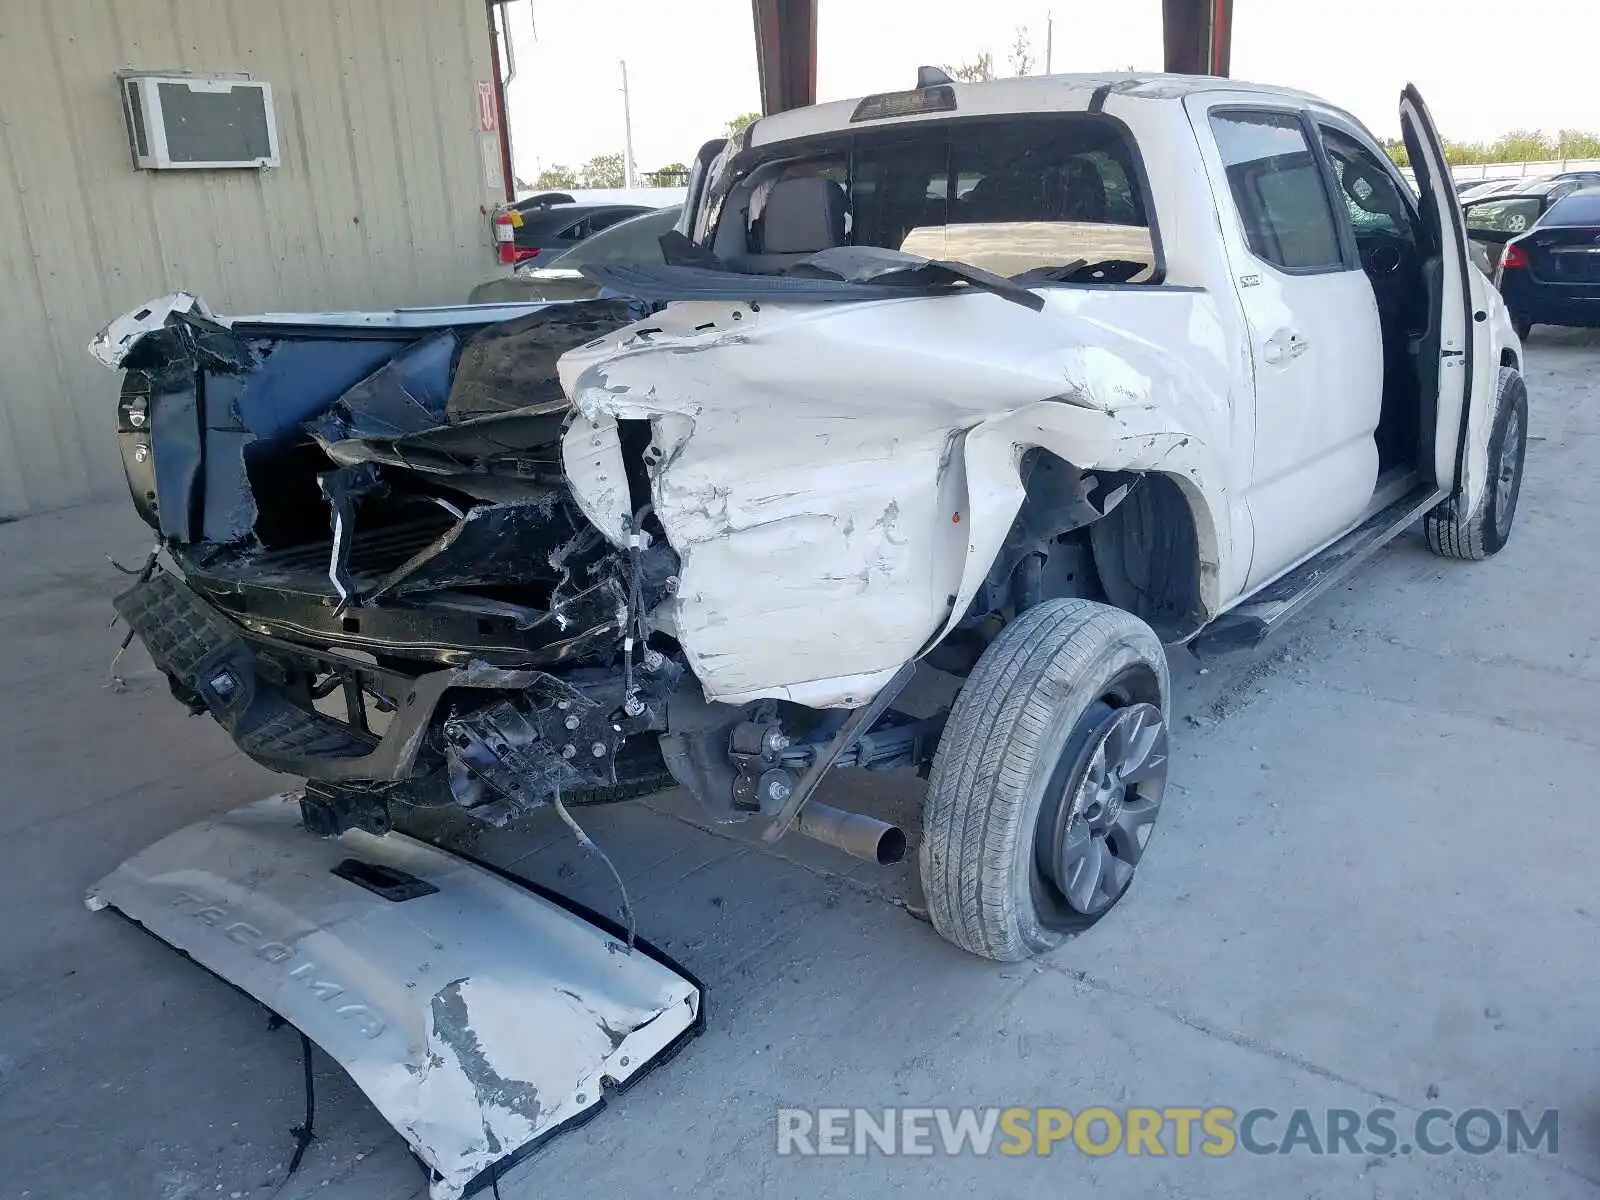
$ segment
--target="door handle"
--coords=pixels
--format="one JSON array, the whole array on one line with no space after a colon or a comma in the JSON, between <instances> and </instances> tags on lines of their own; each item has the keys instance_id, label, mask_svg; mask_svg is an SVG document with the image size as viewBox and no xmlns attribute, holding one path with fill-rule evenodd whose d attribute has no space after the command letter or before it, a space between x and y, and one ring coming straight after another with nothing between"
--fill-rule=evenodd
<instances>
[{"instance_id":1,"label":"door handle","mask_svg":"<svg viewBox=\"0 0 1600 1200\"><path fill-rule=\"evenodd\" d=\"M1309 347L1309 343L1298 331L1288 330L1281 330L1276 332L1263 343L1263 359L1270 364L1279 364L1291 361L1304 353Z\"/></svg>"}]
</instances>

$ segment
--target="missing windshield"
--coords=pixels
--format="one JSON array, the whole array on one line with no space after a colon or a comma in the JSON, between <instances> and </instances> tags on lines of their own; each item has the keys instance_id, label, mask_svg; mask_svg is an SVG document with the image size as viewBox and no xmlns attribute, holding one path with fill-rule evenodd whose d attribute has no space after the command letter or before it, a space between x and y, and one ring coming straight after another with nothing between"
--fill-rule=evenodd
<instances>
[{"instance_id":1,"label":"missing windshield","mask_svg":"<svg viewBox=\"0 0 1600 1200\"><path fill-rule=\"evenodd\" d=\"M786 273L808 255L841 246L877 247L935 260L952 260L1030 284L1048 282L1159 283L1160 258L1139 157L1122 123L1089 113L1035 117L952 119L866 130L851 130L757 151L755 161L733 165L740 177L727 192L705 244L731 269L750 273Z\"/></svg>"}]
</instances>

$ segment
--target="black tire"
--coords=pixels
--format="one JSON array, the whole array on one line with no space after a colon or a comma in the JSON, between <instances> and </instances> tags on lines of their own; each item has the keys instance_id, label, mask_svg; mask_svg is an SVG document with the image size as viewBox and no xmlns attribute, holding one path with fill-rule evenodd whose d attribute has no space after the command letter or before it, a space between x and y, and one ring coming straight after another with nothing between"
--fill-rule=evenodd
<instances>
[{"instance_id":1,"label":"black tire","mask_svg":"<svg viewBox=\"0 0 1600 1200\"><path fill-rule=\"evenodd\" d=\"M1525 318L1512 316L1512 323L1513 329L1519 340L1527 340L1531 334L1533 322Z\"/></svg>"},{"instance_id":2,"label":"black tire","mask_svg":"<svg viewBox=\"0 0 1600 1200\"><path fill-rule=\"evenodd\" d=\"M1438 556L1461 560L1481 560L1501 551L1509 538L1521 489L1527 439L1528 410L1525 385L1519 373L1512 367L1500 368L1495 417L1488 446L1488 481L1471 513L1463 517L1456 499L1444 501L1424 516L1424 531L1428 547Z\"/></svg>"},{"instance_id":3,"label":"black tire","mask_svg":"<svg viewBox=\"0 0 1600 1200\"><path fill-rule=\"evenodd\" d=\"M1153 723L1160 740L1150 754L1150 767L1159 766L1159 779L1130 784L1116 811L1130 814L1150 796L1158 806L1164 784L1169 681L1165 652L1151 627L1127 612L1099 603L1071 598L1041 603L1008 626L986 649L959 695L935 756L924 812L919 867L930 918L940 935L973 954L1010 962L1048 951L1102 918L1125 894L1133 867L1115 888L1096 893L1101 903L1074 906L1045 863L1064 851L1063 830L1088 814L1080 808L1096 747L1110 744L1110 728L1140 719ZM1154 808L1136 830L1133 863L1144 853Z\"/></svg>"}]
</instances>

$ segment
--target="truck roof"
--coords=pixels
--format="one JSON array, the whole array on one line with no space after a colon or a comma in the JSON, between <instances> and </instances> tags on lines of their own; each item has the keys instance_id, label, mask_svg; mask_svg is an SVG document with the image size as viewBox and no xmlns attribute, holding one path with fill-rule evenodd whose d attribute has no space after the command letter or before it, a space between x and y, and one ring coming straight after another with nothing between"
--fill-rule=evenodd
<instances>
[{"instance_id":1,"label":"truck roof","mask_svg":"<svg viewBox=\"0 0 1600 1200\"><path fill-rule=\"evenodd\" d=\"M1318 97L1294 89L1207 76L1154 73L1105 73L1028 76L975 83L951 82L957 102L954 110L852 122L851 118L861 98L829 102L774 114L751 125L751 145L761 146L838 130L914 122L956 116L1021 114L1054 111L1085 111L1096 93L1104 89L1121 97L1155 101L1176 101L1192 93L1225 90L1334 108Z\"/></svg>"}]
</instances>

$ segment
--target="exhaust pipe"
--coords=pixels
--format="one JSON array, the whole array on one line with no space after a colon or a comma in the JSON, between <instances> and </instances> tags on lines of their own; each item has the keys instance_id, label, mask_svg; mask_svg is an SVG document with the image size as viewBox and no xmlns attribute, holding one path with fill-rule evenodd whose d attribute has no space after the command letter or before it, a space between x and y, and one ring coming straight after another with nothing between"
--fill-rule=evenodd
<instances>
[{"instance_id":1,"label":"exhaust pipe","mask_svg":"<svg viewBox=\"0 0 1600 1200\"><path fill-rule=\"evenodd\" d=\"M843 811L811 800L800 809L795 827L803 835L838 849L851 856L883 866L896 864L904 860L907 844L906 834L898 827L865 815Z\"/></svg>"}]
</instances>

